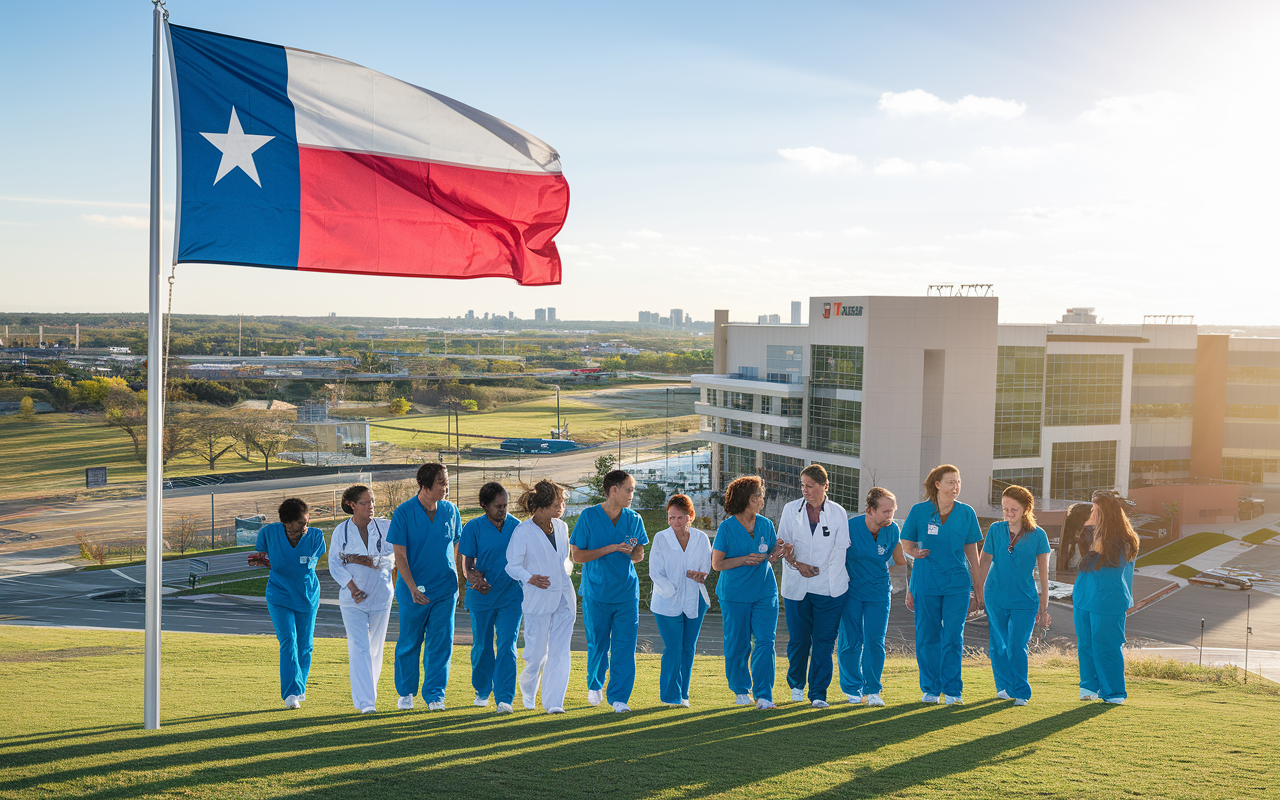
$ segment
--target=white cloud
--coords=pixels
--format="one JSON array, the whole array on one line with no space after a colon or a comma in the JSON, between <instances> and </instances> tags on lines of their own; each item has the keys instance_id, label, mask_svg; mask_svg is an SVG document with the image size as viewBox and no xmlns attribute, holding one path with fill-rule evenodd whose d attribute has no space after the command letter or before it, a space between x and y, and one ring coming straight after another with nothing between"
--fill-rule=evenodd
<instances>
[{"instance_id":1,"label":"white cloud","mask_svg":"<svg viewBox=\"0 0 1280 800\"><path fill-rule=\"evenodd\" d=\"M98 214L87 214L82 217L91 224L100 227L124 229L140 229L145 230L149 228L149 221L147 217L123 215L117 216L109 216Z\"/></svg>"},{"instance_id":2,"label":"white cloud","mask_svg":"<svg viewBox=\"0 0 1280 800\"><path fill-rule=\"evenodd\" d=\"M812 146L803 148L783 149L777 151L784 159L795 162L814 172L822 172L845 171L856 172L862 170L862 164L855 155L834 153L821 147Z\"/></svg>"},{"instance_id":3,"label":"white cloud","mask_svg":"<svg viewBox=\"0 0 1280 800\"><path fill-rule=\"evenodd\" d=\"M800 231L795 233L796 237L811 239L820 239L824 237L823 231Z\"/></svg>"},{"instance_id":4,"label":"white cloud","mask_svg":"<svg viewBox=\"0 0 1280 800\"><path fill-rule=\"evenodd\" d=\"M624 242L618 245L618 249L628 250L632 250L639 249L639 245L634 242Z\"/></svg>"},{"instance_id":5,"label":"white cloud","mask_svg":"<svg viewBox=\"0 0 1280 800\"><path fill-rule=\"evenodd\" d=\"M918 165L898 157L893 157L879 161L873 171L880 175L904 175L920 173L933 174L963 173L969 171L969 167L963 164L951 162L942 162L933 160L925 161Z\"/></svg>"},{"instance_id":6,"label":"white cloud","mask_svg":"<svg viewBox=\"0 0 1280 800\"><path fill-rule=\"evenodd\" d=\"M998 160L1021 162L1032 161L1049 155L1075 151L1075 144L1067 142L1061 142L1043 147L1031 146L1021 147L1006 145L998 147L986 146L978 148L977 153L983 157Z\"/></svg>"},{"instance_id":7,"label":"white cloud","mask_svg":"<svg viewBox=\"0 0 1280 800\"><path fill-rule=\"evenodd\" d=\"M949 103L932 94L921 89L914 89L904 92L884 92L879 99L878 108L892 116L925 116L944 115L952 119L966 119L989 118L1008 120L1021 116L1026 111L1026 105L1020 102L991 97L966 96L957 101Z\"/></svg>"},{"instance_id":8,"label":"white cloud","mask_svg":"<svg viewBox=\"0 0 1280 800\"><path fill-rule=\"evenodd\" d=\"M845 235L856 238L872 235L872 232L863 226L853 226L855 227L846 228L842 231Z\"/></svg>"},{"instance_id":9,"label":"white cloud","mask_svg":"<svg viewBox=\"0 0 1280 800\"><path fill-rule=\"evenodd\" d=\"M1004 240L1015 238L1016 234L1010 231L1004 230L995 230L983 229L973 233L949 235L947 238L952 239L974 241L991 241Z\"/></svg>"},{"instance_id":10,"label":"white cloud","mask_svg":"<svg viewBox=\"0 0 1280 800\"><path fill-rule=\"evenodd\" d=\"M1184 96L1171 91L1159 91L1140 95L1112 97L1097 101L1092 108L1082 113L1079 118L1084 122L1099 125L1124 124L1145 121L1158 121L1181 113L1189 108L1189 100Z\"/></svg>"},{"instance_id":11,"label":"white cloud","mask_svg":"<svg viewBox=\"0 0 1280 800\"><path fill-rule=\"evenodd\" d=\"M629 235L641 238L662 238L664 234L648 229L640 229L642 230L632 231Z\"/></svg>"}]
</instances>

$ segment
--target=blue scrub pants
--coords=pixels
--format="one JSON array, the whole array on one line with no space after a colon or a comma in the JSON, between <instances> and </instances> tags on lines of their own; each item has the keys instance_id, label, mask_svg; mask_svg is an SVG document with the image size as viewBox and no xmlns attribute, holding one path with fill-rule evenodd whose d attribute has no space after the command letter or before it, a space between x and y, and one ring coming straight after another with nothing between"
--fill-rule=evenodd
<instances>
[{"instance_id":1,"label":"blue scrub pants","mask_svg":"<svg viewBox=\"0 0 1280 800\"><path fill-rule=\"evenodd\" d=\"M315 623L318 607L302 611L268 602L268 611L277 635L279 646L279 667L282 699L305 694L312 657Z\"/></svg>"},{"instance_id":2,"label":"blue scrub pants","mask_svg":"<svg viewBox=\"0 0 1280 800\"><path fill-rule=\"evenodd\" d=\"M1125 641L1126 614L1099 614L1076 608L1073 613L1077 639L1080 679L1080 688L1095 693L1104 700L1127 699L1122 648Z\"/></svg>"},{"instance_id":3,"label":"blue scrub pants","mask_svg":"<svg viewBox=\"0 0 1280 800\"><path fill-rule=\"evenodd\" d=\"M792 689L804 689L807 681L809 689L808 698L826 700L833 673L833 654L846 595L835 597L808 594L800 601L784 600L784 610L788 634L787 655L788 661L787 682Z\"/></svg>"},{"instance_id":4,"label":"blue scrub pants","mask_svg":"<svg viewBox=\"0 0 1280 800\"><path fill-rule=\"evenodd\" d=\"M969 592L944 595L914 595L915 609L916 649L920 689L925 694L958 697L962 695L963 684L961 669L963 654L963 633L970 600Z\"/></svg>"},{"instance_id":5,"label":"blue scrub pants","mask_svg":"<svg viewBox=\"0 0 1280 800\"><path fill-rule=\"evenodd\" d=\"M636 671L635 655L638 639L639 615L638 600L619 603L602 603L583 597L583 616L587 642L587 689L598 691L604 687L607 672L609 676L606 698L609 703L628 703L634 686Z\"/></svg>"},{"instance_id":6,"label":"blue scrub pants","mask_svg":"<svg viewBox=\"0 0 1280 800\"><path fill-rule=\"evenodd\" d=\"M775 646L778 615L778 597L774 597L748 602L721 601L726 676L731 690L736 694L753 694L756 699L771 700L775 675Z\"/></svg>"},{"instance_id":7,"label":"blue scrub pants","mask_svg":"<svg viewBox=\"0 0 1280 800\"><path fill-rule=\"evenodd\" d=\"M885 639L887 631L890 608L890 598L867 600L849 596L845 603L840 621L838 655L840 684L842 691L851 696L861 696L880 693L883 687L881 681L886 655Z\"/></svg>"},{"instance_id":8,"label":"blue scrub pants","mask_svg":"<svg viewBox=\"0 0 1280 800\"><path fill-rule=\"evenodd\" d=\"M989 626L989 651L996 691L1004 691L1015 699L1029 700L1032 694L1028 679L1028 647L1038 612L1034 607L1030 609L1009 609L987 602L986 609Z\"/></svg>"},{"instance_id":9,"label":"blue scrub pants","mask_svg":"<svg viewBox=\"0 0 1280 800\"><path fill-rule=\"evenodd\" d=\"M670 616L654 613L654 619L663 642L659 686L661 703L677 704L689 699L692 666L696 652L696 645L707 608L705 601L700 599L699 615L694 619L684 615Z\"/></svg>"},{"instance_id":10,"label":"blue scrub pants","mask_svg":"<svg viewBox=\"0 0 1280 800\"><path fill-rule=\"evenodd\" d=\"M513 603L489 608L469 610L473 639L471 651L472 683L476 696L486 698L492 693L496 703L513 704L517 673L517 637L522 615L521 599L518 595Z\"/></svg>"},{"instance_id":11,"label":"blue scrub pants","mask_svg":"<svg viewBox=\"0 0 1280 800\"><path fill-rule=\"evenodd\" d=\"M450 671L455 624L456 592L423 605L414 603L407 589L402 593L397 591L397 604L399 611L399 632L395 650L395 686L400 697L417 695L420 686L423 700L428 703L443 701ZM423 672L418 671L420 658Z\"/></svg>"}]
</instances>

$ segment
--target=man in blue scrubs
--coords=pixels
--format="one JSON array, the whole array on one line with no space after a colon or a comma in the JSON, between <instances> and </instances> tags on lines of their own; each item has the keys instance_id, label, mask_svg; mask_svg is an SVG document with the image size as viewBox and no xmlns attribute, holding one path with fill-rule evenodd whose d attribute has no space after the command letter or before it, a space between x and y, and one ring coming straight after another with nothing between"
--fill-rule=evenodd
<instances>
[{"instance_id":1,"label":"man in blue scrubs","mask_svg":"<svg viewBox=\"0 0 1280 800\"><path fill-rule=\"evenodd\" d=\"M578 518L570 539L570 551L573 562L584 564L580 588L588 650L587 659L588 702L592 705L601 703L606 674L612 668L608 683L607 698L616 713L630 711L628 703L635 681L635 653L638 637L639 611L639 581L634 565L644 558L643 546L649 542L641 516L630 508L635 489L635 480L624 471L614 470L605 475L602 487L603 503L587 508Z\"/></svg>"},{"instance_id":2,"label":"man in blue scrubs","mask_svg":"<svg viewBox=\"0 0 1280 800\"><path fill-rule=\"evenodd\" d=\"M395 592L399 611L399 633L395 651L395 679L400 709L412 709L419 686L430 711L444 710L445 689L448 681L454 634L454 616L458 592L459 576L456 566L456 551L461 532L461 520L456 506L445 499L449 490L447 471L442 463L427 463L417 472L418 494L395 509L386 540L393 545L398 576Z\"/></svg>"}]
</instances>

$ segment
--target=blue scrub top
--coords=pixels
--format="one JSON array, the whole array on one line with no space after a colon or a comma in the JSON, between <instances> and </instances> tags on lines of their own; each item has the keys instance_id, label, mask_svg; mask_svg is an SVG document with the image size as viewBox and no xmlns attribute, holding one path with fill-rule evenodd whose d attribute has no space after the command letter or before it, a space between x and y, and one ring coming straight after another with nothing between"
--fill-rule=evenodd
<instances>
[{"instance_id":1,"label":"blue scrub top","mask_svg":"<svg viewBox=\"0 0 1280 800\"><path fill-rule=\"evenodd\" d=\"M964 551L967 544L981 542L983 537L975 511L967 504L956 502L944 525L936 507L930 500L912 506L902 529L901 540L916 542L920 548L930 550L929 557L914 560L911 581L912 594L929 595L946 595L968 593L972 588L969 564Z\"/></svg>"},{"instance_id":2,"label":"blue scrub top","mask_svg":"<svg viewBox=\"0 0 1280 800\"><path fill-rule=\"evenodd\" d=\"M471 589L469 582L464 603L469 610L483 610L521 603L523 595L520 585L505 572L507 547L513 532L520 522L515 516L507 515L499 530L487 516L482 515L466 523L462 529L459 550L461 555L476 558L476 569L483 573L491 588L486 595Z\"/></svg>"},{"instance_id":3,"label":"blue scrub top","mask_svg":"<svg viewBox=\"0 0 1280 800\"><path fill-rule=\"evenodd\" d=\"M717 579L716 592L721 601L738 602L749 602L778 597L777 579L772 565L767 559L762 563L752 566L741 566L720 572ZM736 558L760 552L759 547L763 541L767 551L772 551L777 541L776 531L772 521L758 514L755 519L754 536L748 533L736 517L730 516L719 524L712 548L723 553L728 558Z\"/></svg>"},{"instance_id":4,"label":"blue scrub top","mask_svg":"<svg viewBox=\"0 0 1280 800\"><path fill-rule=\"evenodd\" d=\"M1039 554L1049 554L1050 548L1047 533L1038 527L1020 537L1010 554L1009 549L1010 536L1008 523L1002 520L994 523L989 527L983 550L993 557L984 585L984 598L989 604L1006 609L1031 609L1038 608L1040 600L1033 573Z\"/></svg>"},{"instance_id":5,"label":"blue scrub top","mask_svg":"<svg viewBox=\"0 0 1280 800\"><path fill-rule=\"evenodd\" d=\"M849 577L849 596L862 601L888 600L892 593L889 565L893 560L894 551L901 538L901 530L895 521L879 530L877 536L873 538L864 514L849 518L850 545L846 553L846 566Z\"/></svg>"},{"instance_id":6,"label":"blue scrub top","mask_svg":"<svg viewBox=\"0 0 1280 800\"><path fill-rule=\"evenodd\" d=\"M1074 585L1072 600L1073 607L1097 614L1124 615L1133 604L1132 590L1134 567L1132 562L1125 561L1115 566L1096 566L1098 555L1090 552L1080 561L1080 568Z\"/></svg>"},{"instance_id":7,"label":"blue scrub top","mask_svg":"<svg viewBox=\"0 0 1280 800\"><path fill-rule=\"evenodd\" d=\"M290 544L284 525L278 522L263 526L258 532L255 551L267 554L270 564L270 570L265 595L268 602L298 611L312 611L318 607L320 594L320 584L315 570L320 556L326 552L324 536L320 528L308 527L300 539L296 547Z\"/></svg>"},{"instance_id":8,"label":"blue scrub top","mask_svg":"<svg viewBox=\"0 0 1280 800\"><path fill-rule=\"evenodd\" d=\"M602 603L639 602L639 581L630 554L614 552L583 564L579 593L585 598ZM640 547L649 543L642 518L632 508L624 508L616 523L610 520L602 505L587 507L577 518L569 543L580 550L592 550L636 538Z\"/></svg>"},{"instance_id":9,"label":"blue scrub top","mask_svg":"<svg viewBox=\"0 0 1280 800\"><path fill-rule=\"evenodd\" d=\"M409 569L418 586L423 587L423 594L433 602L446 596L456 597L458 586L454 548L461 535L461 522L458 510L451 502L444 500L438 501L433 521L429 516L416 495L395 508L387 537L388 544L405 546ZM409 589L402 573L397 580L397 596L403 587L407 598Z\"/></svg>"}]
</instances>

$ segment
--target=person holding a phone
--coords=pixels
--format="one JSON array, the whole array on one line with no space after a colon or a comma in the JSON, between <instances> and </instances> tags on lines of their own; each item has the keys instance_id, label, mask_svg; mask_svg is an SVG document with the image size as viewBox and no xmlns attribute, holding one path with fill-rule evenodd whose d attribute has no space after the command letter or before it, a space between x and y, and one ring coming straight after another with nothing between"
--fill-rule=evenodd
<instances>
[{"instance_id":1,"label":"person holding a phone","mask_svg":"<svg viewBox=\"0 0 1280 800\"><path fill-rule=\"evenodd\" d=\"M605 502L588 507L578 518L570 539L570 551L573 562L584 564L580 586L587 643L587 671L588 703L596 706L606 697L615 712L630 712L628 704L635 682L635 655L639 631L639 580L634 565L644 558L644 545L649 543L642 518L630 507L635 490L635 479L623 470L613 470L604 475L601 490Z\"/></svg>"}]
</instances>

